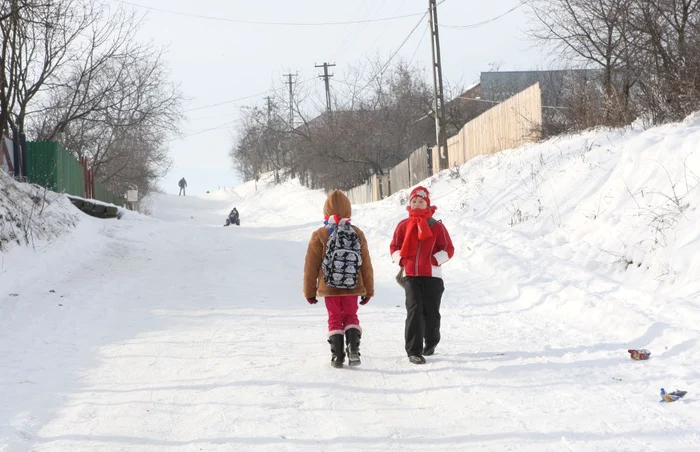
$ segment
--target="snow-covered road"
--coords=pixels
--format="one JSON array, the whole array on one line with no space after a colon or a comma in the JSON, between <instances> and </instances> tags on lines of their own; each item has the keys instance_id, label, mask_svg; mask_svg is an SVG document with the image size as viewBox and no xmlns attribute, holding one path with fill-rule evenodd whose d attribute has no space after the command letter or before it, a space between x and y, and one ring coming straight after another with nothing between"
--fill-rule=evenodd
<instances>
[{"instance_id":1,"label":"snow-covered road","mask_svg":"<svg viewBox=\"0 0 700 452\"><path fill-rule=\"evenodd\" d=\"M643 291L630 289L574 261L561 244L532 240L513 229L475 221L454 228L460 257L446 281L447 291L443 300L443 341L425 366L410 365L403 350L403 298L387 256L388 231L367 228L377 277L377 297L359 311L364 331L361 367L333 369L325 336L325 308L307 305L300 293L303 258L309 233L318 225L310 212L321 207L322 195L314 193L298 207L307 222L285 215L285 221L245 221L253 206L241 198L243 227L220 227L232 199L159 196L153 209L162 222L131 214L120 221L83 220L77 231L34 255L41 264L33 277L24 279L9 266L3 281L0 312L0 452L36 451L431 450L611 450L700 450L698 395L692 393L680 404L658 404L659 387L697 381L697 366L687 360L697 356L697 310L682 318L667 318L662 303ZM653 348L655 358L647 362L630 361L625 349L632 347ZM371 218L372 206L358 213Z\"/></svg>"}]
</instances>

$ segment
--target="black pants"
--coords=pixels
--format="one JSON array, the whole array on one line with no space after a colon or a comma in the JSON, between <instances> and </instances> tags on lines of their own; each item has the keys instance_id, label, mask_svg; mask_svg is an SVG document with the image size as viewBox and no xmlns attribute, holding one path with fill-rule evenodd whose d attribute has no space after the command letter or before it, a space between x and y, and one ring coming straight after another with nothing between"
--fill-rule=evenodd
<instances>
[{"instance_id":1,"label":"black pants","mask_svg":"<svg viewBox=\"0 0 700 452\"><path fill-rule=\"evenodd\" d=\"M423 343L425 339L425 347L431 347L437 345L440 340L440 323L441 317L439 312L444 286L442 279L433 277L406 277L405 282L406 305L407 313L405 328L405 348L408 356L423 354Z\"/></svg>"}]
</instances>

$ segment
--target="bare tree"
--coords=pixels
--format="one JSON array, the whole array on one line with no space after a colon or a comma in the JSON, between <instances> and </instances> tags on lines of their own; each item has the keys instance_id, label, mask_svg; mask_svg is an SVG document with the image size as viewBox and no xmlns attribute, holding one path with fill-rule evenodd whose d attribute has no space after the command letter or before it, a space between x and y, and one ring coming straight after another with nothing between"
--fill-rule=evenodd
<instances>
[{"instance_id":1,"label":"bare tree","mask_svg":"<svg viewBox=\"0 0 700 452\"><path fill-rule=\"evenodd\" d=\"M292 166L292 147L289 141L292 137L289 126L279 105L271 99L265 109L257 107L242 109L242 119L238 126L238 140L229 153L236 167L246 180L257 179L264 172L273 172L278 183Z\"/></svg>"},{"instance_id":2,"label":"bare tree","mask_svg":"<svg viewBox=\"0 0 700 452\"><path fill-rule=\"evenodd\" d=\"M557 54L581 63L585 67L601 68L602 73L601 82L603 89L604 109L601 123L610 125L626 123L631 119L628 111L630 91L636 80L633 63L635 60L632 54L639 39L639 33L635 33L629 26L628 18L633 7L633 0L526 0L535 19L533 28L529 31L535 39L548 43ZM616 80L616 74L622 74L621 80Z\"/></svg>"},{"instance_id":3,"label":"bare tree","mask_svg":"<svg viewBox=\"0 0 700 452\"><path fill-rule=\"evenodd\" d=\"M634 0L634 7L629 18L630 26L643 37L637 45L641 60L643 101L656 122L680 119L700 107L700 0Z\"/></svg>"},{"instance_id":4,"label":"bare tree","mask_svg":"<svg viewBox=\"0 0 700 452\"><path fill-rule=\"evenodd\" d=\"M432 102L432 90L418 69L400 61L389 67L386 62L375 60L366 65L351 68L333 97L334 111L314 115L302 110L301 102L295 105L295 115L300 121L293 128L285 121L283 112L277 107L285 101L278 97L270 103L270 109L254 108L245 110L230 155L239 171L246 179L257 178L261 172L272 171L283 176L298 174L307 185L315 187L348 189L362 183L373 174L383 174L420 146L434 144L435 136ZM451 123L457 131L470 119L486 108L462 101L453 104ZM311 112L325 110L325 102L317 102ZM464 111L473 111L472 117L465 117ZM297 101L306 97L294 94Z\"/></svg>"},{"instance_id":5,"label":"bare tree","mask_svg":"<svg viewBox=\"0 0 700 452\"><path fill-rule=\"evenodd\" d=\"M8 131L13 119L12 114L18 99L19 86L18 85L22 78L22 63L24 55L22 45L26 41L27 29L24 25L26 21L31 19L44 4L25 0L0 0L0 30L2 37L0 53L0 65L2 69L0 76L0 135Z\"/></svg>"},{"instance_id":6,"label":"bare tree","mask_svg":"<svg viewBox=\"0 0 700 452\"><path fill-rule=\"evenodd\" d=\"M171 164L166 152L167 138L178 132L181 98L177 88L168 79L160 50L138 41L137 35L141 22L135 13L89 0L0 0L0 27L3 33L2 54L3 76L0 97L2 130L12 126L38 140L59 140L71 153L88 158L98 180L120 190L125 184L136 185L144 193Z\"/></svg>"},{"instance_id":7,"label":"bare tree","mask_svg":"<svg viewBox=\"0 0 700 452\"><path fill-rule=\"evenodd\" d=\"M300 167L312 173L316 184L328 188L350 188L364 182L371 174L383 174L386 170L405 158L407 154L434 138L434 129L417 128L415 123L431 113L431 90L415 69L401 62L386 70L386 64L378 61L370 62L369 68L351 68L350 76L336 97L336 110L330 115L324 114L312 121L305 122L300 132L304 139L298 146Z\"/></svg>"},{"instance_id":8,"label":"bare tree","mask_svg":"<svg viewBox=\"0 0 700 452\"><path fill-rule=\"evenodd\" d=\"M10 10L10 17L0 23L3 36L8 37L7 48L3 48L3 63L6 82L2 87L2 98L7 107L5 120L11 125L16 126L20 133L24 132L25 122L30 104L42 90L50 89L61 69L78 57L74 50L80 44L82 33L87 33L96 22L99 16L94 3L87 0L59 0L29 3L18 0L3 0L3 10Z\"/></svg>"},{"instance_id":9,"label":"bare tree","mask_svg":"<svg viewBox=\"0 0 700 452\"><path fill-rule=\"evenodd\" d=\"M601 68L605 112L603 124L627 123L637 115L642 115L655 123L680 119L700 108L700 0L528 0L538 25L531 31L536 38L550 43L568 57L579 59L584 66ZM580 109L583 90L577 90L578 97L571 97L572 111ZM592 109L583 109L588 113Z\"/></svg>"},{"instance_id":10,"label":"bare tree","mask_svg":"<svg viewBox=\"0 0 700 452\"><path fill-rule=\"evenodd\" d=\"M108 58L100 67L94 67L87 76L83 66L78 67L74 73L41 104L41 114L35 114L32 130L38 140L58 140L74 154L88 158L98 180L108 183L114 188L123 189L126 182L138 187L140 192L145 194L156 178L164 174L171 164L165 149L169 137L176 133L181 119L180 107L181 98L175 86L168 82L160 51L146 46L138 46ZM133 174L137 167L139 176ZM123 163L115 166L115 160ZM128 159L127 152L134 154Z\"/></svg>"}]
</instances>

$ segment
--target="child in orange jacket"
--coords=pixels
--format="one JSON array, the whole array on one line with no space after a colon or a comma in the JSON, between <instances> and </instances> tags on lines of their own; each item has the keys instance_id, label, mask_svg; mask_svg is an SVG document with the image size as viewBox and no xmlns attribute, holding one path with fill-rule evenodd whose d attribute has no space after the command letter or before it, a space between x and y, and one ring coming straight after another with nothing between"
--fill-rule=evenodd
<instances>
[{"instance_id":1,"label":"child in orange jacket","mask_svg":"<svg viewBox=\"0 0 700 452\"><path fill-rule=\"evenodd\" d=\"M344 351L348 354L350 366L360 365L359 345L362 332L357 314L358 308L358 297L361 297L360 304L365 305L374 294L373 270L366 239L362 231L357 227L350 224L351 204L348 198L340 191L336 190L329 195L324 206L325 225L313 232L307 250L304 269L303 294L309 304L317 304L317 296L324 296L328 315L328 341L331 345L332 358L331 363L334 367L342 367L346 356ZM342 229L346 234L355 234L359 240L358 253L359 269L356 274L356 281L353 288L340 288L328 283L322 267L329 238L336 228ZM344 350L344 335L348 347ZM357 271L354 265L353 274Z\"/></svg>"}]
</instances>

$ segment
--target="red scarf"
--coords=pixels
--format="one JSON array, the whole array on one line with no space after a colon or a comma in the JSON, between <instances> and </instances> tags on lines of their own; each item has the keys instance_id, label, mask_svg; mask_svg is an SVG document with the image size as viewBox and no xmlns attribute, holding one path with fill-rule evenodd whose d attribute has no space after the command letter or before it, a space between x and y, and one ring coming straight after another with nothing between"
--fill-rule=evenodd
<instances>
[{"instance_id":1,"label":"red scarf","mask_svg":"<svg viewBox=\"0 0 700 452\"><path fill-rule=\"evenodd\" d=\"M409 219L406 230L403 243L400 252L400 256L404 258L412 257L417 254L418 242L432 238L433 234L431 229L428 224L427 219L431 217L437 208L436 206L431 206L426 209L413 209L406 207L409 214Z\"/></svg>"}]
</instances>

